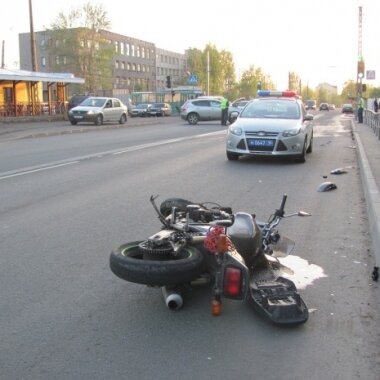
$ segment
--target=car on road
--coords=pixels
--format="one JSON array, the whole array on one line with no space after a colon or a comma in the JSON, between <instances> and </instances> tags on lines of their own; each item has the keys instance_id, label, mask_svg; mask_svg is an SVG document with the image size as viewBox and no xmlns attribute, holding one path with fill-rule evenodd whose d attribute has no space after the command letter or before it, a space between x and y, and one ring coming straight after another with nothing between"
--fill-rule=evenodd
<instances>
[{"instance_id":1,"label":"car on road","mask_svg":"<svg viewBox=\"0 0 380 380\"><path fill-rule=\"evenodd\" d=\"M316 110L317 106L316 101L314 100L306 100L304 105L305 105L306 110Z\"/></svg>"},{"instance_id":2,"label":"car on road","mask_svg":"<svg viewBox=\"0 0 380 380\"><path fill-rule=\"evenodd\" d=\"M128 111L127 106L122 103L122 101L116 98L100 97L88 97L79 105L69 110L68 115L69 120L72 125L75 125L80 122L91 122L99 126L105 122L118 122L123 125L127 120Z\"/></svg>"},{"instance_id":3,"label":"car on road","mask_svg":"<svg viewBox=\"0 0 380 380\"><path fill-rule=\"evenodd\" d=\"M343 104L342 109L342 113L353 114L354 112L354 110L353 105L348 103L349 104Z\"/></svg>"},{"instance_id":4,"label":"car on road","mask_svg":"<svg viewBox=\"0 0 380 380\"><path fill-rule=\"evenodd\" d=\"M327 103L321 103L319 107L320 112L321 110L325 110L329 111L330 107L329 109L329 104Z\"/></svg>"},{"instance_id":5,"label":"car on road","mask_svg":"<svg viewBox=\"0 0 380 380\"><path fill-rule=\"evenodd\" d=\"M172 110L170 104L166 103L153 103L149 109L148 112L149 116L169 116L172 114Z\"/></svg>"},{"instance_id":6,"label":"car on road","mask_svg":"<svg viewBox=\"0 0 380 380\"><path fill-rule=\"evenodd\" d=\"M77 106L85 100L91 96L88 95L75 95L71 97L68 103L68 110L69 110Z\"/></svg>"},{"instance_id":7,"label":"car on road","mask_svg":"<svg viewBox=\"0 0 380 380\"><path fill-rule=\"evenodd\" d=\"M311 153L313 148L313 115L307 112L302 102L293 91L275 91L259 90L257 98L249 102L241 112L233 112L231 115L237 119L229 126L226 139L226 154L228 160L236 160L242 156L265 156L288 157L294 158L301 162L305 162L306 158L306 153Z\"/></svg>"},{"instance_id":8,"label":"car on road","mask_svg":"<svg viewBox=\"0 0 380 380\"><path fill-rule=\"evenodd\" d=\"M186 120L189 124L194 125L201 121L210 121L221 120L221 101L216 98L198 98L188 100L184 103L180 110L180 115L183 120Z\"/></svg>"},{"instance_id":9,"label":"car on road","mask_svg":"<svg viewBox=\"0 0 380 380\"><path fill-rule=\"evenodd\" d=\"M152 104L150 103L139 103L141 104L137 104L131 111L131 117L136 117L138 116L143 117L150 116L149 111L152 106Z\"/></svg>"},{"instance_id":10,"label":"car on road","mask_svg":"<svg viewBox=\"0 0 380 380\"><path fill-rule=\"evenodd\" d=\"M248 104L250 100L248 99L243 98L241 99L235 100L235 101L231 103L228 109L228 119L231 124L232 122L231 113L235 111L239 112L240 113L243 108Z\"/></svg>"}]
</instances>

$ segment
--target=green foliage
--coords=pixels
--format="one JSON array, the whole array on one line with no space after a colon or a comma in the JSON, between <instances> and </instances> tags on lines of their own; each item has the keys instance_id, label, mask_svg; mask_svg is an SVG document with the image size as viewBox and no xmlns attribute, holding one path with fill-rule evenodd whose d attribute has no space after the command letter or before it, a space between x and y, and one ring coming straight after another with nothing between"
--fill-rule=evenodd
<instances>
[{"instance_id":1,"label":"green foliage","mask_svg":"<svg viewBox=\"0 0 380 380\"><path fill-rule=\"evenodd\" d=\"M47 51L50 56L50 62L54 71L62 71L74 73L77 76L85 79L85 83L79 91L82 92L94 93L99 90L108 90L112 89L112 60L114 53L114 47L107 41L102 36L99 32L100 29L106 29L110 27L110 23L107 17L106 11L99 5L93 5L86 3L80 8L72 10L67 14L60 12L55 20L52 24L50 29L46 31L49 41Z\"/></svg>"}]
</instances>

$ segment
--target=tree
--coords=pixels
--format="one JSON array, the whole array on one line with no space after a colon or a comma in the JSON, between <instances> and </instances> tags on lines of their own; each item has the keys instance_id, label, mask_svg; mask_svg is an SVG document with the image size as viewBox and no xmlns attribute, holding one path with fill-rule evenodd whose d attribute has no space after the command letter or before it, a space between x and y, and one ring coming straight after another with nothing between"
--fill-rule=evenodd
<instances>
[{"instance_id":1,"label":"tree","mask_svg":"<svg viewBox=\"0 0 380 380\"><path fill-rule=\"evenodd\" d=\"M110 28L110 21L108 20L106 12L101 5L93 5L86 3L80 8L72 10L67 14L60 12L48 31L47 32L50 42L47 49L52 59L50 61L53 70L68 71L74 73L76 76L85 78L84 91L90 93L95 93L100 90L108 90L112 89L112 58L114 54L114 47L104 38L99 31Z\"/></svg>"}]
</instances>

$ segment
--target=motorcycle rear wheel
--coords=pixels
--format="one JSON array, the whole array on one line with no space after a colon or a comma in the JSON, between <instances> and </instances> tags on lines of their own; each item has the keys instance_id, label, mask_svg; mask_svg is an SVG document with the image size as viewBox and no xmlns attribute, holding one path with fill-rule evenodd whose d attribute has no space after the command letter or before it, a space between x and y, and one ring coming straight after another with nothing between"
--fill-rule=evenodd
<instances>
[{"instance_id":1,"label":"motorcycle rear wheel","mask_svg":"<svg viewBox=\"0 0 380 380\"><path fill-rule=\"evenodd\" d=\"M146 285L155 286L176 285L189 282L199 276L203 268L203 256L199 250L191 246L186 246L175 256L169 256L162 260L156 260L144 259L144 253L139 246L140 241L125 243L110 253L110 270L117 276L127 281Z\"/></svg>"}]
</instances>

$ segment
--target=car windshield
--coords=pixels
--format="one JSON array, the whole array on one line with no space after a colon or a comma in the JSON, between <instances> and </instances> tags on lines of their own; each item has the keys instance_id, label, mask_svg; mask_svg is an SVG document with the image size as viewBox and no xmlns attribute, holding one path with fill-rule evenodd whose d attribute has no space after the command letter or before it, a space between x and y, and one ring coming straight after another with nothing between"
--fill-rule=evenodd
<instances>
[{"instance_id":1,"label":"car windshield","mask_svg":"<svg viewBox=\"0 0 380 380\"><path fill-rule=\"evenodd\" d=\"M256 118L291 119L298 119L300 116L300 111L299 107L297 103L293 101L283 100L279 100L262 99L255 101L248 104L243 110L240 115L241 118Z\"/></svg>"},{"instance_id":2,"label":"car windshield","mask_svg":"<svg viewBox=\"0 0 380 380\"><path fill-rule=\"evenodd\" d=\"M103 98L89 98L85 100L79 105L83 106L96 107L102 107L105 103L107 99Z\"/></svg>"},{"instance_id":3,"label":"car windshield","mask_svg":"<svg viewBox=\"0 0 380 380\"><path fill-rule=\"evenodd\" d=\"M139 109L144 109L148 107L148 105L146 104L139 104L135 107Z\"/></svg>"},{"instance_id":4,"label":"car windshield","mask_svg":"<svg viewBox=\"0 0 380 380\"><path fill-rule=\"evenodd\" d=\"M164 103L157 103L153 104L153 107L162 108L165 106Z\"/></svg>"}]
</instances>

